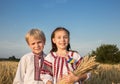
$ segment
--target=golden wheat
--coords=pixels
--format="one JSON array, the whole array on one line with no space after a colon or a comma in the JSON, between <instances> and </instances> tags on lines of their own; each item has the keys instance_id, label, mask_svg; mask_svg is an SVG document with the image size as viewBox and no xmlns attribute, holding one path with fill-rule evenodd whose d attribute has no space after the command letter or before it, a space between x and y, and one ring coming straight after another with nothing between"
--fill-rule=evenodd
<instances>
[{"instance_id":1,"label":"golden wheat","mask_svg":"<svg viewBox=\"0 0 120 84\"><path fill-rule=\"evenodd\" d=\"M72 72L77 76L77 75L81 75L90 71L91 69L92 71L95 67L96 69L96 67L98 64L99 63L95 62L95 56L93 57L85 56L81 62L78 66L76 70ZM59 80L57 84L66 84L63 78L62 80L61 78L60 82ZM72 84L74 83L70 83L68 84Z\"/></svg>"},{"instance_id":2,"label":"golden wheat","mask_svg":"<svg viewBox=\"0 0 120 84\"><path fill-rule=\"evenodd\" d=\"M83 84L120 84L120 64L116 64L112 65L108 64L99 64L99 68L98 66L97 69L91 71L91 76L89 80L85 81L85 83ZM12 84L17 68L17 66L18 62L7 61L3 61L1 62L0 60L0 84Z\"/></svg>"},{"instance_id":3,"label":"golden wheat","mask_svg":"<svg viewBox=\"0 0 120 84\"><path fill-rule=\"evenodd\" d=\"M91 74L91 78L89 80L85 81L85 84L120 84L120 64L116 64L112 65L108 64L100 64L98 68L96 70L92 70Z\"/></svg>"},{"instance_id":4,"label":"golden wheat","mask_svg":"<svg viewBox=\"0 0 120 84\"><path fill-rule=\"evenodd\" d=\"M4 61L5 62L1 61L0 64L0 84L12 84L16 71L18 62Z\"/></svg>"}]
</instances>

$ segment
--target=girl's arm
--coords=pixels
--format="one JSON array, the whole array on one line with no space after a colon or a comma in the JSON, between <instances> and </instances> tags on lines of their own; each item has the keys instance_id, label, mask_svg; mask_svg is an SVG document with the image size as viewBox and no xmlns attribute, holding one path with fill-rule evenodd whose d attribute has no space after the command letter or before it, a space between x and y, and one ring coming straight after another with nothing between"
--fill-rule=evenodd
<instances>
[{"instance_id":1,"label":"girl's arm","mask_svg":"<svg viewBox=\"0 0 120 84\"><path fill-rule=\"evenodd\" d=\"M87 74L86 73L81 75L76 76L76 80L74 81L80 81L78 80L83 81L87 79Z\"/></svg>"},{"instance_id":2,"label":"girl's arm","mask_svg":"<svg viewBox=\"0 0 120 84\"><path fill-rule=\"evenodd\" d=\"M68 76L64 76L64 78L66 82L67 83L71 83L79 81L83 82L83 81L87 79L87 74L84 74L76 76L70 71L69 70L69 75Z\"/></svg>"},{"instance_id":3,"label":"girl's arm","mask_svg":"<svg viewBox=\"0 0 120 84\"><path fill-rule=\"evenodd\" d=\"M50 82L49 79L46 84L53 84L51 80Z\"/></svg>"}]
</instances>

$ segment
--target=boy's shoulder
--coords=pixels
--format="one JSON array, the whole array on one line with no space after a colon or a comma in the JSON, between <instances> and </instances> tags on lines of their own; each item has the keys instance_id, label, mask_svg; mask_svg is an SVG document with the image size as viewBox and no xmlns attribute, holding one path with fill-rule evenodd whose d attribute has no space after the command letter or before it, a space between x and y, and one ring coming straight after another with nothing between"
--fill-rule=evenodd
<instances>
[{"instance_id":1,"label":"boy's shoulder","mask_svg":"<svg viewBox=\"0 0 120 84\"><path fill-rule=\"evenodd\" d=\"M20 58L23 59L33 57L34 54L31 52L25 54Z\"/></svg>"},{"instance_id":2,"label":"boy's shoulder","mask_svg":"<svg viewBox=\"0 0 120 84\"><path fill-rule=\"evenodd\" d=\"M25 54L21 57L24 58L33 58L34 56L35 55L31 52ZM46 57L46 55L43 51L43 57Z\"/></svg>"},{"instance_id":3,"label":"boy's shoulder","mask_svg":"<svg viewBox=\"0 0 120 84\"><path fill-rule=\"evenodd\" d=\"M47 54L43 52L43 57L46 57L47 55Z\"/></svg>"}]
</instances>

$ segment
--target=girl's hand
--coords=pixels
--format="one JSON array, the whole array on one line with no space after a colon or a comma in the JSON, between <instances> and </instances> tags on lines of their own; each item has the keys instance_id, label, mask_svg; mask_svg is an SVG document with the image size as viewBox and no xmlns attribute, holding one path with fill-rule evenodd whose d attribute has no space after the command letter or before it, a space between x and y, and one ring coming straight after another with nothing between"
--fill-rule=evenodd
<instances>
[{"instance_id":1,"label":"girl's hand","mask_svg":"<svg viewBox=\"0 0 120 84\"><path fill-rule=\"evenodd\" d=\"M65 81L65 82L69 84L69 83L73 83L77 81L78 81L79 77L75 76L71 71L69 71L67 76L65 76L63 77Z\"/></svg>"},{"instance_id":2,"label":"girl's hand","mask_svg":"<svg viewBox=\"0 0 120 84\"><path fill-rule=\"evenodd\" d=\"M49 79L46 84L53 84L51 80L50 82Z\"/></svg>"}]
</instances>

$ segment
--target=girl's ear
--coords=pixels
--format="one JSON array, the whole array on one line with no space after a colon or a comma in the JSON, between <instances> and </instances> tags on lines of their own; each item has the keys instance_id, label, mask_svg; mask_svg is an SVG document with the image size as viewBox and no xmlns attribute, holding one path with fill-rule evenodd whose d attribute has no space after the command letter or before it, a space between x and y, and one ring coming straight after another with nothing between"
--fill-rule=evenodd
<instances>
[{"instance_id":1,"label":"girl's ear","mask_svg":"<svg viewBox=\"0 0 120 84\"><path fill-rule=\"evenodd\" d=\"M55 43L55 39L54 38L52 39L53 43Z\"/></svg>"}]
</instances>

